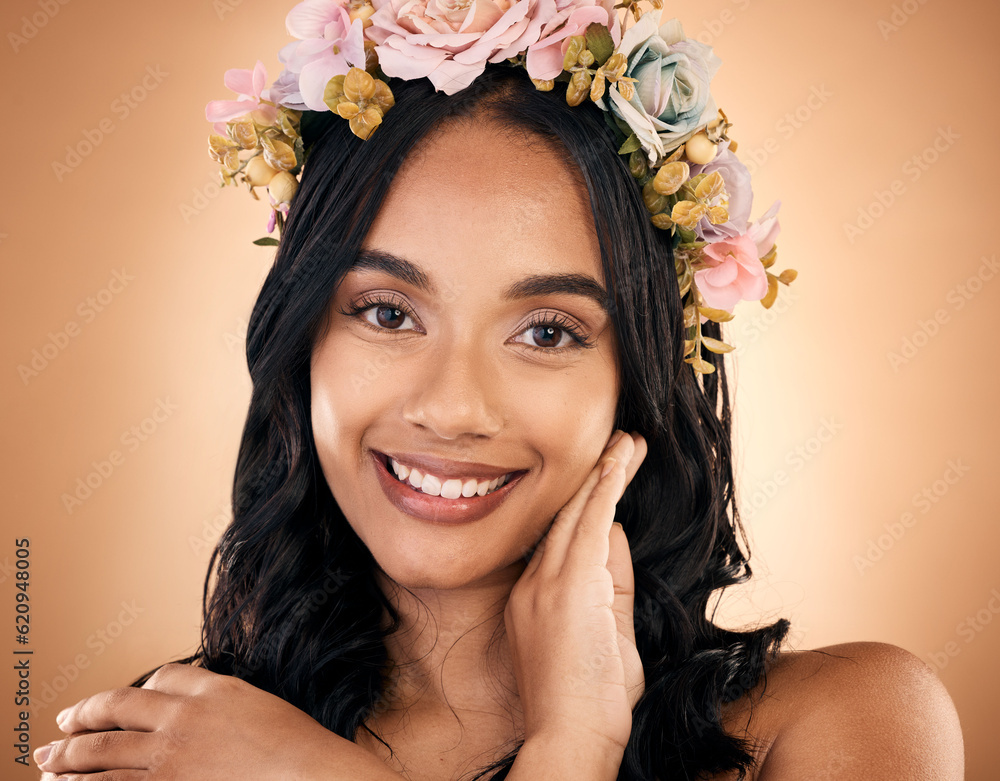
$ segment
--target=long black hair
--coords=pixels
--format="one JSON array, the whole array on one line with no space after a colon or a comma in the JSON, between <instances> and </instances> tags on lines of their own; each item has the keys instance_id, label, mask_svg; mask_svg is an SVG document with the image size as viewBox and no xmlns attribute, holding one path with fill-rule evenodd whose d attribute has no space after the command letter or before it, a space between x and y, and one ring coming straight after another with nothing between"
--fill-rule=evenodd
<instances>
[{"instance_id":1,"label":"long black hair","mask_svg":"<svg viewBox=\"0 0 1000 781\"><path fill-rule=\"evenodd\" d=\"M628 537L634 566L636 643L644 668L645 692L633 710L633 725L618 779L694 779L704 774L737 770L741 780L754 761L752 743L722 730L721 705L749 693L763 679L790 626L787 619L744 632L721 628L707 614L710 597L721 588L747 581L752 574L735 532L746 541L734 493L730 400L723 355L707 354L716 371L698 378L683 358L684 325L670 234L652 226L640 192L601 109L588 102L571 108L560 83L551 92L538 91L522 69L494 63L469 87L450 96L436 91L426 78L392 83L396 102L372 136L364 142L352 134L346 121L331 115L311 116L309 154L275 259L250 316L246 349L253 389L239 451L232 496L233 518L214 549L204 587L202 637L197 653L181 661L240 678L281 697L349 741L386 702L387 635L400 627L400 618L374 580L375 562L338 507L320 469L310 419L310 356L337 285L351 265L400 166L423 137L446 122L489 119L527 143L534 135L560 147L587 187L610 296L622 380L614 427L642 433L649 453L617 506L616 516ZM521 742L502 759L480 770L476 778L505 779ZM720 325L708 321L702 332L721 339Z\"/></svg>"}]
</instances>

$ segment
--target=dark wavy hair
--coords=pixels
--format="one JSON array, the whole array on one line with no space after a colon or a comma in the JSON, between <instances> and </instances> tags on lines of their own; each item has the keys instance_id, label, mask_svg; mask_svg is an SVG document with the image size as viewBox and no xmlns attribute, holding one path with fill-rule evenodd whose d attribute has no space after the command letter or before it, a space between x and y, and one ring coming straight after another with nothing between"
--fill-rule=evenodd
<instances>
[{"instance_id":1,"label":"dark wavy hair","mask_svg":"<svg viewBox=\"0 0 1000 781\"><path fill-rule=\"evenodd\" d=\"M652 226L638 187L601 110L589 102L570 108L560 82L552 92L537 91L523 70L491 63L473 85L450 96L436 91L426 78L393 83L396 104L370 139L361 142L338 116L305 113L302 127L309 152L272 269L264 282L250 318L246 349L253 389L239 451L232 497L233 519L214 549L204 587L202 636L197 653L179 661L243 679L290 702L348 740L385 704L387 653L383 638L400 627L400 618L374 580L376 564L335 501L319 467L310 418L310 356L337 285L351 265L400 166L424 136L448 122L492 121L518 144L541 138L563 151L587 187L609 292L622 381L614 428L639 431L647 440L648 454L617 507L616 516L628 536L634 565L636 642L645 672L645 692L634 708L632 731L617 778L667 781L736 770L741 780L754 762L752 742L723 731L720 706L752 691L765 676L790 626L787 618L746 632L721 628L707 616L709 599L717 590L749 580L752 571L737 541L736 528L746 542L734 494L731 413L723 355L706 354L716 371L699 379L683 359L684 325L670 233ZM479 771L475 778L505 779L522 743L517 740L508 755ZM702 332L721 339L720 325L708 321Z\"/></svg>"}]
</instances>

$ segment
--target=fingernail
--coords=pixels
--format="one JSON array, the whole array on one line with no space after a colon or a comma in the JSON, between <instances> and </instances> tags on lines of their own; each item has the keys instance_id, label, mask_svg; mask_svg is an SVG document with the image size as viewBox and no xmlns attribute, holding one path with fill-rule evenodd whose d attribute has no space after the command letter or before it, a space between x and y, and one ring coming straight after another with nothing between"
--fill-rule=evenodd
<instances>
[{"instance_id":1,"label":"fingernail","mask_svg":"<svg viewBox=\"0 0 1000 781\"><path fill-rule=\"evenodd\" d=\"M51 743L35 750L33 756L38 766L43 765L51 751L53 743Z\"/></svg>"},{"instance_id":2,"label":"fingernail","mask_svg":"<svg viewBox=\"0 0 1000 781\"><path fill-rule=\"evenodd\" d=\"M61 727L63 722L66 718L70 712L70 708L65 708L57 714L56 719L57 725Z\"/></svg>"},{"instance_id":3,"label":"fingernail","mask_svg":"<svg viewBox=\"0 0 1000 781\"><path fill-rule=\"evenodd\" d=\"M622 430L616 430L612 435L607 444L605 449L609 449L615 445L619 440L624 433Z\"/></svg>"},{"instance_id":4,"label":"fingernail","mask_svg":"<svg viewBox=\"0 0 1000 781\"><path fill-rule=\"evenodd\" d=\"M601 478L605 477L611 472L615 465L616 459L612 458L606 459L606 461L601 473Z\"/></svg>"}]
</instances>

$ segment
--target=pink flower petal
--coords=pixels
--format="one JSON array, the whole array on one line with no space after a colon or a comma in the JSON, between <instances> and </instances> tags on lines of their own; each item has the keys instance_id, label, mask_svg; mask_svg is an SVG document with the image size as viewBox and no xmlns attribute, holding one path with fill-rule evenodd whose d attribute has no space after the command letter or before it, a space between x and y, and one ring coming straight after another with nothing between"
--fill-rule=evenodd
<instances>
[{"instance_id":1,"label":"pink flower petal","mask_svg":"<svg viewBox=\"0 0 1000 781\"><path fill-rule=\"evenodd\" d=\"M472 5L465 17L458 31L462 33L473 32L485 32L491 29L503 15L500 9L490 0L473 0Z\"/></svg>"},{"instance_id":2,"label":"pink flower petal","mask_svg":"<svg viewBox=\"0 0 1000 781\"><path fill-rule=\"evenodd\" d=\"M780 206L780 200L774 202L764 215L751 225L747 232L756 245L759 257L763 257L773 248L776 238L780 231L780 225L777 218L777 212Z\"/></svg>"},{"instance_id":3,"label":"pink flower petal","mask_svg":"<svg viewBox=\"0 0 1000 781\"><path fill-rule=\"evenodd\" d=\"M446 59L448 53L426 47L420 47L421 51L412 51L402 52L389 45L376 46L380 67L387 76L401 78L407 80L426 77Z\"/></svg>"},{"instance_id":4,"label":"pink flower petal","mask_svg":"<svg viewBox=\"0 0 1000 781\"><path fill-rule=\"evenodd\" d=\"M303 102L310 109L316 111L330 111L329 106L323 100L327 84L331 78L337 75L346 75L350 67L342 55L333 54L332 50L327 54L323 55L304 65L300 74L299 84Z\"/></svg>"},{"instance_id":5,"label":"pink flower petal","mask_svg":"<svg viewBox=\"0 0 1000 781\"><path fill-rule=\"evenodd\" d=\"M737 281L737 286L740 292L740 296L742 300L753 301L758 301L766 295L768 288L766 273L758 261L758 266L761 271L760 275L746 271L741 274Z\"/></svg>"},{"instance_id":6,"label":"pink flower petal","mask_svg":"<svg viewBox=\"0 0 1000 781\"><path fill-rule=\"evenodd\" d=\"M286 17L286 30L291 36L301 39L323 38L326 26L337 18L342 5L334 0L305 0L294 7Z\"/></svg>"},{"instance_id":7,"label":"pink flower petal","mask_svg":"<svg viewBox=\"0 0 1000 781\"><path fill-rule=\"evenodd\" d=\"M704 299L707 306L731 312L740 299L739 291L731 286L718 288L708 283L704 276L708 270L700 270L695 272L695 282Z\"/></svg>"},{"instance_id":8,"label":"pink flower petal","mask_svg":"<svg viewBox=\"0 0 1000 781\"><path fill-rule=\"evenodd\" d=\"M703 270L703 279L709 284L715 287L723 287L732 283L737 279L738 273L738 269L737 264L733 261L725 261L714 267Z\"/></svg>"},{"instance_id":9,"label":"pink flower petal","mask_svg":"<svg viewBox=\"0 0 1000 781\"><path fill-rule=\"evenodd\" d=\"M224 79L224 83L226 87L240 95L244 95L249 96L253 94L253 83L250 69L230 69L225 72Z\"/></svg>"},{"instance_id":10,"label":"pink flower petal","mask_svg":"<svg viewBox=\"0 0 1000 781\"><path fill-rule=\"evenodd\" d=\"M258 60L252 74L253 95L259 98L267 82L267 72L265 67L262 62Z\"/></svg>"},{"instance_id":11,"label":"pink flower petal","mask_svg":"<svg viewBox=\"0 0 1000 781\"><path fill-rule=\"evenodd\" d=\"M446 58L428 77L438 91L442 91L449 95L466 88L485 70L485 61L480 61L475 64L464 65Z\"/></svg>"},{"instance_id":12,"label":"pink flower petal","mask_svg":"<svg viewBox=\"0 0 1000 781\"><path fill-rule=\"evenodd\" d=\"M210 101L206 107L206 119L211 122L226 122L249 112L256 108L258 104L255 100L234 101L230 100Z\"/></svg>"}]
</instances>

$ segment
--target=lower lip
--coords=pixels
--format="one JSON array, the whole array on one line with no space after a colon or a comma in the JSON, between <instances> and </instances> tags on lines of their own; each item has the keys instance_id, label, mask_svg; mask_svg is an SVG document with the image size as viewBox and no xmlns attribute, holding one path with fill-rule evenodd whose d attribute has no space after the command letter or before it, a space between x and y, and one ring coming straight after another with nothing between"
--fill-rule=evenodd
<instances>
[{"instance_id":1,"label":"lower lip","mask_svg":"<svg viewBox=\"0 0 1000 781\"><path fill-rule=\"evenodd\" d=\"M452 499L420 492L403 483L388 471L383 455L372 451L372 457L380 484L388 499L403 513L424 520L449 524L456 524L472 522L480 519L497 509L506 499L525 473L521 473L512 478L500 488L484 496L461 497Z\"/></svg>"}]
</instances>

